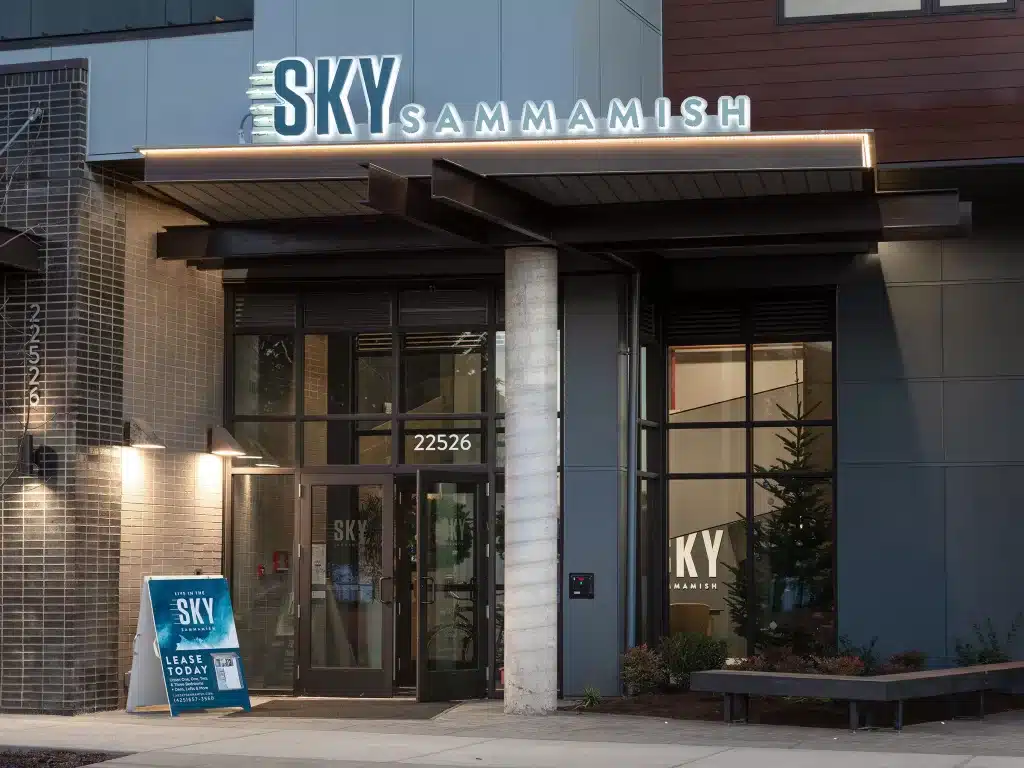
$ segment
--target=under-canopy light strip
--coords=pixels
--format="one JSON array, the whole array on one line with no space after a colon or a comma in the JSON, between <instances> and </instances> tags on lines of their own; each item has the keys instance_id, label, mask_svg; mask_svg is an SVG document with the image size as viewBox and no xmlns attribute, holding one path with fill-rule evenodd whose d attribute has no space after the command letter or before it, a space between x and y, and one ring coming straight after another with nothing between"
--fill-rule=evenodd
<instances>
[{"instance_id":1,"label":"under-canopy light strip","mask_svg":"<svg viewBox=\"0 0 1024 768\"><path fill-rule=\"evenodd\" d=\"M222 155L265 156L282 155L365 154L368 150L394 153L424 154L451 151L481 150L493 152L555 149L592 148L652 148L668 146L690 146L732 144L788 143L795 145L859 143L861 147L861 160L863 168L872 168L874 162L871 132L854 132L784 133L753 133L688 136L637 137L498 140L431 141L409 142L373 142L317 144L280 144L268 145L252 144L228 146L161 148L138 148L143 157L183 157L201 155Z\"/></svg>"}]
</instances>

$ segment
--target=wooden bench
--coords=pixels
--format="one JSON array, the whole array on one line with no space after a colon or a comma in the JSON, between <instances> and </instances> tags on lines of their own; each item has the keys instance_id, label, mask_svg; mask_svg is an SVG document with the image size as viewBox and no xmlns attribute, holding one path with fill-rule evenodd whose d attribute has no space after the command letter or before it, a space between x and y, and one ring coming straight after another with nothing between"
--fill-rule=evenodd
<instances>
[{"instance_id":1,"label":"wooden bench","mask_svg":"<svg viewBox=\"0 0 1024 768\"><path fill-rule=\"evenodd\" d=\"M749 696L822 698L848 702L850 729L855 730L861 727L860 703L896 702L895 729L903 730L903 705L905 700L978 693L978 717L984 717L984 695L986 691L1007 690L1024 678L1024 661L966 667L862 677L724 670L704 671L691 673L690 689L699 692L721 693L724 697L724 718L726 722L749 722Z\"/></svg>"}]
</instances>

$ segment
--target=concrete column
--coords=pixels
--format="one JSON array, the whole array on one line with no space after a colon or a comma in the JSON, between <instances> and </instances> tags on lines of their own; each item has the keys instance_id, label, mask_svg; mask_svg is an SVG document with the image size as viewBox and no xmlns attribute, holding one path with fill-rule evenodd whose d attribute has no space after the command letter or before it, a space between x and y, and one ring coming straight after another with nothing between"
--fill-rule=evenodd
<instances>
[{"instance_id":1,"label":"concrete column","mask_svg":"<svg viewBox=\"0 0 1024 768\"><path fill-rule=\"evenodd\" d=\"M557 252L551 248L514 248L506 251L505 323L506 337L505 586L504 644L505 668L504 707L506 714L543 714L555 712L557 704L557 533L558 529L557 442L557 333L558 285Z\"/></svg>"}]
</instances>

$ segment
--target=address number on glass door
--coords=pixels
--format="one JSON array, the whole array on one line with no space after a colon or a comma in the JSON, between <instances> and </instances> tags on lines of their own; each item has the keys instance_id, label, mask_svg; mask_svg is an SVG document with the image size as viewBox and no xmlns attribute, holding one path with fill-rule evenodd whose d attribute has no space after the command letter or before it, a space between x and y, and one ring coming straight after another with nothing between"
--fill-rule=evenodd
<instances>
[{"instance_id":1,"label":"address number on glass door","mask_svg":"<svg viewBox=\"0 0 1024 768\"><path fill-rule=\"evenodd\" d=\"M417 434L412 436L415 441L413 451L441 452L456 451L466 451L471 450L472 446L470 435L466 434L450 434L430 435Z\"/></svg>"}]
</instances>

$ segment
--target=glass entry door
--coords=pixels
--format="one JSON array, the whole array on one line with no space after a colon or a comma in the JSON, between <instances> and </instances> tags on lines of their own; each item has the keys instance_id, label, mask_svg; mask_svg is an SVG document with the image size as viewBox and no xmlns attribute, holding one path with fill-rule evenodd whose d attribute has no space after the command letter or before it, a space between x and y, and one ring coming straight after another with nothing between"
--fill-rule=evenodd
<instances>
[{"instance_id":1,"label":"glass entry door","mask_svg":"<svg viewBox=\"0 0 1024 768\"><path fill-rule=\"evenodd\" d=\"M486 613L485 564L487 481L485 475L421 470L417 475L417 555L418 575L416 589L417 625L417 699L421 701L447 701L482 697L486 695L487 619Z\"/></svg>"},{"instance_id":2,"label":"glass entry door","mask_svg":"<svg viewBox=\"0 0 1024 768\"><path fill-rule=\"evenodd\" d=\"M327 476L304 476L300 485L299 616L301 643L300 666L297 677L298 689L307 694L334 695L391 696L393 692L394 630L394 568L393 482L390 476Z\"/></svg>"}]
</instances>

